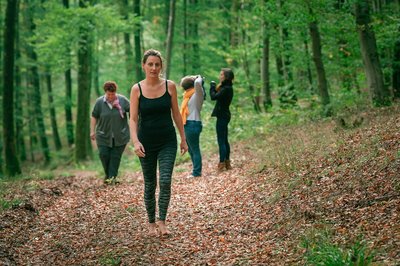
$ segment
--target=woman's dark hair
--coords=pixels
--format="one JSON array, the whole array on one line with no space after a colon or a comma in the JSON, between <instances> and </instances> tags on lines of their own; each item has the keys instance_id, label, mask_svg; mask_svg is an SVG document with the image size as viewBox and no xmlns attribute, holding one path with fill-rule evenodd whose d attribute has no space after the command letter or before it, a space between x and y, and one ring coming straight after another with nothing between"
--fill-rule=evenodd
<instances>
[{"instance_id":1,"label":"woman's dark hair","mask_svg":"<svg viewBox=\"0 0 400 266\"><path fill-rule=\"evenodd\" d=\"M196 78L196 76L186 76L181 80L180 84L183 89L186 90L194 87L194 82Z\"/></svg>"},{"instance_id":2,"label":"woman's dark hair","mask_svg":"<svg viewBox=\"0 0 400 266\"><path fill-rule=\"evenodd\" d=\"M234 75L233 71L229 68L222 68L221 71L223 71L225 79L226 80L232 82L234 79Z\"/></svg>"},{"instance_id":3,"label":"woman's dark hair","mask_svg":"<svg viewBox=\"0 0 400 266\"><path fill-rule=\"evenodd\" d=\"M155 56L159 58L161 62L161 66L162 66L163 60L161 54L158 50L152 49L150 49L146 51L145 52L142 59L142 63L145 64L149 56Z\"/></svg>"},{"instance_id":4,"label":"woman's dark hair","mask_svg":"<svg viewBox=\"0 0 400 266\"><path fill-rule=\"evenodd\" d=\"M104 91L115 92L117 90L117 86L116 82L112 81L106 81L103 86Z\"/></svg>"}]
</instances>

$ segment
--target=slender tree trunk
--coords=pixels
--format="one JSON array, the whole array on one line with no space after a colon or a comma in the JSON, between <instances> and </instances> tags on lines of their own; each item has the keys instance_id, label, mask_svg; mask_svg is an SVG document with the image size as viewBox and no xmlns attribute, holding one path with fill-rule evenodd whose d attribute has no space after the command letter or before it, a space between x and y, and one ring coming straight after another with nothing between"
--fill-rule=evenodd
<instances>
[{"instance_id":1,"label":"slender tree trunk","mask_svg":"<svg viewBox=\"0 0 400 266\"><path fill-rule=\"evenodd\" d=\"M264 96L263 103L264 109L267 110L272 106L272 100L270 87L269 68L269 37L268 24L267 20L263 18L262 23L262 42L263 44L262 49L261 70L261 74L262 88ZM265 0L264 5L268 2Z\"/></svg>"},{"instance_id":2,"label":"slender tree trunk","mask_svg":"<svg viewBox=\"0 0 400 266\"><path fill-rule=\"evenodd\" d=\"M375 106L381 106L390 104L388 89L384 86L383 75L381 66L377 50L375 35L371 25L371 19L370 17L368 0L357 0L355 4L355 14L357 27L360 43L362 56L369 89L371 94L372 102Z\"/></svg>"},{"instance_id":3,"label":"slender tree trunk","mask_svg":"<svg viewBox=\"0 0 400 266\"><path fill-rule=\"evenodd\" d=\"M89 108L90 104L90 87L91 83L90 60L90 51L91 47L90 44L89 29L82 26L80 28L80 33L81 39L79 40L78 57L78 95L77 114L76 135L75 160L78 164L81 160L86 160L89 156L91 151L90 146L88 141L90 136L89 132L90 114ZM80 0L79 3L80 8L85 8L84 0Z\"/></svg>"},{"instance_id":4,"label":"slender tree trunk","mask_svg":"<svg viewBox=\"0 0 400 266\"><path fill-rule=\"evenodd\" d=\"M17 147L16 145L17 153L21 161L26 161L26 148L24 139L25 133L24 135L23 118L23 107L22 103L24 99L24 95L22 89L22 85L21 70L18 63L15 67L15 107L16 129L16 137ZM19 33L19 16L16 16L16 41L15 48L16 62L19 62L21 58L21 53ZM17 13L19 13L19 4L17 4Z\"/></svg>"},{"instance_id":5,"label":"slender tree trunk","mask_svg":"<svg viewBox=\"0 0 400 266\"><path fill-rule=\"evenodd\" d=\"M330 102L328 87L323 60L322 61L321 43L320 36L317 23L316 21L312 21L309 25L310 34L312 42L313 59L314 61L317 72L318 82L319 93L321 98L321 101L324 106L328 105ZM312 14L312 12L309 13Z\"/></svg>"},{"instance_id":6,"label":"slender tree trunk","mask_svg":"<svg viewBox=\"0 0 400 266\"><path fill-rule=\"evenodd\" d=\"M288 40L289 38L289 34L288 27L284 24L286 23L283 23L278 26L279 32L281 49L282 63L282 67L285 84L286 85L287 85L293 82L293 76L291 68L291 60L290 56L288 52L293 50L291 45L290 45ZM278 4L279 12L281 12L285 18L288 17L288 13L285 6L284 7L285 3L283 0L278 0Z\"/></svg>"},{"instance_id":7,"label":"slender tree trunk","mask_svg":"<svg viewBox=\"0 0 400 266\"><path fill-rule=\"evenodd\" d=\"M245 74L246 80L249 87L249 90L254 109L257 113L258 113L262 112L257 99L257 95L255 93L255 89L253 83L253 79L251 78L250 67L249 57L247 53L248 53L246 48L244 48L243 52L243 67ZM247 41L247 36L244 30L242 30L243 46L246 47Z\"/></svg>"},{"instance_id":8,"label":"slender tree trunk","mask_svg":"<svg viewBox=\"0 0 400 266\"><path fill-rule=\"evenodd\" d=\"M182 53L183 67L183 71L182 76L186 76L187 74L187 53L188 45L187 41L188 37L187 20L187 0L183 0L183 49Z\"/></svg>"},{"instance_id":9,"label":"slender tree trunk","mask_svg":"<svg viewBox=\"0 0 400 266\"><path fill-rule=\"evenodd\" d=\"M130 40L130 34L126 32L123 33L124 37L125 58L126 64L126 78L127 80L131 80L132 78L134 66L134 61L133 57L132 46ZM128 7L129 5L128 0L122 0L120 1L121 7L121 13L123 17L126 22L128 19L128 12L129 8ZM130 88L128 88L128 96L130 92Z\"/></svg>"},{"instance_id":10,"label":"slender tree trunk","mask_svg":"<svg viewBox=\"0 0 400 266\"><path fill-rule=\"evenodd\" d=\"M176 2L175 0L171 0L170 3L170 13L168 23L168 30L166 48L166 78L168 79L169 77L171 64L172 58L172 50L174 33L175 13L175 8Z\"/></svg>"},{"instance_id":11,"label":"slender tree trunk","mask_svg":"<svg viewBox=\"0 0 400 266\"><path fill-rule=\"evenodd\" d=\"M169 21L171 13L171 1L175 1L176 3L176 0L164 0L164 10L165 32L165 36L168 36L169 32Z\"/></svg>"},{"instance_id":12,"label":"slender tree trunk","mask_svg":"<svg viewBox=\"0 0 400 266\"><path fill-rule=\"evenodd\" d=\"M141 24L139 21L135 26L134 35L135 55L135 67L136 79L138 82L143 79L143 76L141 66L142 51L141 44ZM141 0L134 0L134 11L135 15L139 17L141 16L140 5Z\"/></svg>"},{"instance_id":13,"label":"slender tree trunk","mask_svg":"<svg viewBox=\"0 0 400 266\"><path fill-rule=\"evenodd\" d=\"M275 59L277 71L278 77L278 87L281 87L285 85L285 81L283 67L283 60L281 55L280 52L277 52L275 55Z\"/></svg>"},{"instance_id":14,"label":"slender tree trunk","mask_svg":"<svg viewBox=\"0 0 400 266\"><path fill-rule=\"evenodd\" d=\"M313 79L312 74L310 62L310 55L309 50L308 43L306 39L304 39L304 46L305 54L307 69L307 77L309 84L310 88L309 86L311 92L314 93L313 83Z\"/></svg>"},{"instance_id":15,"label":"slender tree trunk","mask_svg":"<svg viewBox=\"0 0 400 266\"><path fill-rule=\"evenodd\" d=\"M99 51L99 42L97 37L94 37L95 40L93 40L94 46L94 53L90 55L92 63L92 68L91 72L93 76L93 84L95 93L97 97L101 97L99 96L103 94L102 93L100 89L100 81L99 62L99 57L98 59Z\"/></svg>"},{"instance_id":16,"label":"slender tree trunk","mask_svg":"<svg viewBox=\"0 0 400 266\"><path fill-rule=\"evenodd\" d=\"M2 137L3 137L2 125L0 128L0 179L4 174L4 168L3 149L4 149L3 144L4 142ZM5 34L0 34L0 58L3 59L3 43L4 41L3 36ZM3 82L0 82L0 95L3 95ZM0 64L0 74L3 78L3 64ZM0 111L0 120L3 121L3 108L1 108ZM3 14L3 9L2 2L0 2L0 13Z\"/></svg>"},{"instance_id":17,"label":"slender tree trunk","mask_svg":"<svg viewBox=\"0 0 400 266\"><path fill-rule=\"evenodd\" d=\"M395 99L400 99L400 28L397 33L397 39L394 45L393 59L392 68L392 78L393 94Z\"/></svg>"},{"instance_id":18,"label":"slender tree trunk","mask_svg":"<svg viewBox=\"0 0 400 266\"><path fill-rule=\"evenodd\" d=\"M66 87L65 98L64 111L65 109L66 126L67 136L68 146L71 147L74 143L74 130L72 110L72 80L71 69L67 69L64 73L65 83Z\"/></svg>"},{"instance_id":19,"label":"slender tree trunk","mask_svg":"<svg viewBox=\"0 0 400 266\"><path fill-rule=\"evenodd\" d=\"M190 73L191 71L192 74L201 72L200 71L200 53L199 44L198 39L199 41L198 26L199 20L197 8L198 4L198 0L190 0L190 19L188 24L189 28L189 38L191 46L191 49L189 49L191 52L189 61L190 63L191 69Z\"/></svg>"},{"instance_id":20,"label":"slender tree trunk","mask_svg":"<svg viewBox=\"0 0 400 266\"><path fill-rule=\"evenodd\" d=\"M46 74L46 81L48 92L48 99L50 112L50 116L51 124L53 135L55 147L57 151L61 150L62 146L60 136L58 130L57 119L52 90L52 83L50 70L49 68Z\"/></svg>"},{"instance_id":21,"label":"slender tree trunk","mask_svg":"<svg viewBox=\"0 0 400 266\"><path fill-rule=\"evenodd\" d=\"M3 84L3 135L5 147L5 172L7 175L14 176L21 173L21 170L18 157L16 151L16 142L14 128L14 83L15 45L15 19L17 15L17 0L7 0L6 14L5 19L4 37ZM0 170L1 174L4 171Z\"/></svg>"},{"instance_id":22,"label":"slender tree trunk","mask_svg":"<svg viewBox=\"0 0 400 266\"><path fill-rule=\"evenodd\" d=\"M50 151L46 134L45 129L44 116L43 118L42 105L39 72L37 64L37 55L32 45L28 43L27 48L27 52L28 56L32 62L30 69L32 81L33 97L34 112L36 119L37 127L39 135L43 156L46 164L50 163ZM32 1L26 1L30 3L29 4L27 12L25 13L26 15L27 24L31 34L35 32L36 26L34 23L32 15L33 15Z\"/></svg>"},{"instance_id":23,"label":"slender tree trunk","mask_svg":"<svg viewBox=\"0 0 400 266\"><path fill-rule=\"evenodd\" d=\"M64 108L65 112L66 126L67 138L68 146L71 147L74 143L74 130L73 125L72 104L72 78L70 64L70 51L69 47L68 47L66 55L68 59L68 68L64 73L65 84L66 88L65 93L65 101ZM69 7L69 0L63 0L63 4L66 9L70 8Z\"/></svg>"}]
</instances>

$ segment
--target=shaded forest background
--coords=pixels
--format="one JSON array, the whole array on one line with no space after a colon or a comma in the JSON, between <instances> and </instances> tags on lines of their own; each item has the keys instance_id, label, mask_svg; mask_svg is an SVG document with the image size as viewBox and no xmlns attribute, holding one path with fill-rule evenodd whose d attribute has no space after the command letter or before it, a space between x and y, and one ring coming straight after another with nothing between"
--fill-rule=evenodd
<instances>
[{"instance_id":1,"label":"shaded forest background","mask_svg":"<svg viewBox=\"0 0 400 266\"><path fill-rule=\"evenodd\" d=\"M89 120L92 103L102 92L102 84L107 80L116 80L120 92L128 97L131 86L143 78L140 62L144 50L151 48L159 49L165 57L164 76L178 83L185 74L200 74L206 77L206 90L210 80L217 80L221 67L231 67L235 73L235 96L232 108L234 115L231 125L231 136L233 141L264 133L274 126L331 118L344 128L357 127L364 119L356 113L360 110L390 105L400 97L400 0L353 0L305 1L262 0L256 1L239 0L227 1L186 0L157 1L123 0L60 1L0 0L0 19L3 31L0 50L2 82L0 86L2 107L0 176L18 176L31 166L52 169L60 165L78 165L93 157L93 147L89 137ZM214 129L209 116L212 105L208 98L203 109L205 130L202 136L204 151L215 151Z\"/></svg>"}]
</instances>

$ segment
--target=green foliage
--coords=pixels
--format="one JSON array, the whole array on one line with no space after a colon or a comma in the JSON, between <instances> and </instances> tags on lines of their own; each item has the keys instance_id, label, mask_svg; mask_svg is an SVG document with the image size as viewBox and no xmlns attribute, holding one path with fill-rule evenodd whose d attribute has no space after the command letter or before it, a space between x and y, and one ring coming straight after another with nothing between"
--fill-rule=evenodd
<instances>
[{"instance_id":1,"label":"green foliage","mask_svg":"<svg viewBox=\"0 0 400 266\"><path fill-rule=\"evenodd\" d=\"M109 253L99 259L100 265L107 266L114 266L121 265L121 258L112 253Z\"/></svg>"},{"instance_id":2,"label":"green foliage","mask_svg":"<svg viewBox=\"0 0 400 266\"><path fill-rule=\"evenodd\" d=\"M307 265L324 266L363 266L372 265L372 262L375 255L367 247L366 242L362 240L358 240L348 248L339 245L332 242L332 237L328 231L323 231L321 232L314 232L305 238L304 237L301 246L307 250L304 255Z\"/></svg>"},{"instance_id":3,"label":"green foliage","mask_svg":"<svg viewBox=\"0 0 400 266\"><path fill-rule=\"evenodd\" d=\"M23 201L23 200L17 198L17 199L8 200L1 198L0 199L0 211L9 209L15 207L19 206Z\"/></svg>"}]
</instances>

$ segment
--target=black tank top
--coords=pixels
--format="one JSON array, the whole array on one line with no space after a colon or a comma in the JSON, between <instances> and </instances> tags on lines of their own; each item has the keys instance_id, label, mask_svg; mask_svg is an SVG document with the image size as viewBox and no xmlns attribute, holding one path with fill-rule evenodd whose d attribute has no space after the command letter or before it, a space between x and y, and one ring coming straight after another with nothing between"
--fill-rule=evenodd
<instances>
[{"instance_id":1,"label":"black tank top","mask_svg":"<svg viewBox=\"0 0 400 266\"><path fill-rule=\"evenodd\" d=\"M166 92L160 97L151 99L144 97L142 91L140 83L137 84L140 90L139 105L139 116L138 137L141 143L143 144L146 151L159 149L161 147L166 143L173 141L177 142L176 138L175 127L174 129L171 113L171 97L168 91L168 85L166 80Z\"/></svg>"}]
</instances>

